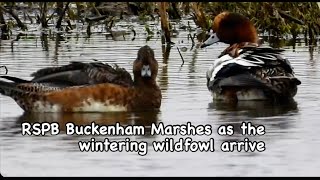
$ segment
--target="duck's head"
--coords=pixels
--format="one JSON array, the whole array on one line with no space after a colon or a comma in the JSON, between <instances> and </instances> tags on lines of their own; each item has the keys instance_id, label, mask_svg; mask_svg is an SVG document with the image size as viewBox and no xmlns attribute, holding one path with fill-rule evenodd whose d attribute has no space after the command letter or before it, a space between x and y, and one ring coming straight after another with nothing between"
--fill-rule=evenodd
<instances>
[{"instance_id":1,"label":"duck's head","mask_svg":"<svg viewBox=\"0 0 320 180\"><path fill-rule=\"evenodd\" d=\"M154 84L157 76L158 70L158 63L155 58L154 56L154 52L148 45L141 47L138 52L136 60L134 62L133 67L134 81L136 84L145 83L143 84L149 83Z\"/></svg>"},{"instance_id":2,"label":"duck's head","mask_svg":"<svg viewBox=\"0 0 320 180\"><path fill-rule=\"evenodd\" d=\"M256 29L254 26L247 17L237 13L225 12L223 12L219 14L214 18L212 29L214 31L210 33L210 37L201 45L201 48L211 45L217 42L221 42L229 44L240 43L244 42L257 43L258 41L258 37Z\"/></svg>"}]
</instances>

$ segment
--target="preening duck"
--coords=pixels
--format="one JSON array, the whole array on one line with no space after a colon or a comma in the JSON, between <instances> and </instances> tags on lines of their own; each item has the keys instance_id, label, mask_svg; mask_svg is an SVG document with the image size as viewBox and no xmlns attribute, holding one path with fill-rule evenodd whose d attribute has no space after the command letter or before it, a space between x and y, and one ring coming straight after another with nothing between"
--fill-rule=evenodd
<instances>
[{"instance_id":1,"label":"preening duck","mask_svg":"<svg viewBox=\"0 0 320 180\"><path fill-rule=\"evenodd\" d=\"M97 63L86 64L82 63L71 63L70 65L54 68L48 68L42 69L33 74L35 79L29 81L14 77L2 76L5 80L11 80L11 82L0 80L0 93L6 96L13 98L16 102L24 111L33 112L97 112L120 111L146 110L159 109L161 105L161 101L162 97L160 89L156 82L158 70L158 63L154 56L154 51L148 46L144 46L139 49L136 59L133 64L133 81L130 74L123 69L114 69L108 65Z\"/></svg>"},{"instance_id":2,"label":"preening duck","mask_svg":"<svg viewBox=\"0 0 320 180\"><path fill-rule=\"evenodd\" d=\"M219 57L208 70L206 75L207 79L207 86L214 99L235 102L242 100L267 100L278 101L293 98L297 92L297 86L302 83L295 77L293 69L288 60L282 54L283 50L259 45L257 32L254 26L249 19L242 15L236 13L224 12L218 15L214 18L212 30L210 36L201 46L201 48L211 45L217 42L222 42L231 45L223 51Z\"/></svg>"},{"instance_id":3,"label":"preening duck","mask_svg":"<svg viewBox=\"0 0 320 180\"><path fill-rule=\"evenodd\" d=\"M133 85L133 80L129 72L124 69L117 66L112 67L112 66L106 63L98 62L91 62L87 63L74 61L67 65L56 67L49 67L41 69L31 74L31 76L34 78L30 81L19 78L6 75L0 76L1 78L13 81L17 83L29 83L31 82L45 84L52 86L62 87L75 86L86 85L90 85L104 83L111 83L129 87Z\"/></svg>"}]
</instances>

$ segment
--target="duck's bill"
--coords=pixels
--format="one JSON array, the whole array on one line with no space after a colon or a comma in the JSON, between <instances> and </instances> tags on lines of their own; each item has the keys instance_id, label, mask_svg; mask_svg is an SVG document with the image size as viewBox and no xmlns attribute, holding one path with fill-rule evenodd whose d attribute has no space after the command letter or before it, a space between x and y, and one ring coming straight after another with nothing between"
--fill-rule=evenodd
<instances>
[{"instance_id":1,"label":"duck's bill","mask_svg":"<svg viewBox=\"0 0 320 180\"><path fill-rule=\"evenodd\" d=\"M214 34L211 34L209 38L204 42L203 43L200 47L203 48L211 45L217 42L219 42L219 38L217 37L216 33L212 33Z\"/></svg>"},{"instance_id":2,"label":"duck's bill","mask_svg":"<svg viewBox=\"0 0 320 180\"><path fill-rule=\"evenodd\" d=\"M151 70L149 65L143 65L141 72L141 76L144 77L151 77L151 73L152 75Z\"/></svg>"}]
</instances>

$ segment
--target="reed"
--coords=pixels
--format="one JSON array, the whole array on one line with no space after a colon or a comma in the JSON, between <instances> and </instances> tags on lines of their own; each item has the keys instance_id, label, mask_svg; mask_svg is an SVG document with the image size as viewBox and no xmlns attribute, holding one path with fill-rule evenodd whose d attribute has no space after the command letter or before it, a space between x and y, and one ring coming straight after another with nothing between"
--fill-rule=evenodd
<instances>
[{"instance_id":1,"label":"reed","mask_svg":"<svg viewBox=\"0 0 320 180\"><path fill-rule=\"evenodd\" d=\"M13 2L0 2L0 25L2 34L10 34L10 28L18 27L22 30L28 30L23 18L18 18L17 11L22 6L28 9L25 13L24 18L42 25L43 28L48 27L48 21L53 18L57 19L55 27L60 28L62 23L71 20L80 20L84 23L91 24L107 18L111 16L123 18L123 15L138 15L145 23L150 15L151 20L155 20L153 15L158 14L160 17L162 30L165 42L170 42L172 31L171 20L179 20L185 15L193 15L195 24L207 32L211 27L212 21L216 15L223 11L227 11L240 13L248 17L255 25L261 35L266 35L273 38L284 39L296 39L302 36L308 44L315 44L320 34L320 2L157 2L102 2L100 3L86 2L65 3L61 2L27 2L23 3ZM27 12L33 11L36 11L36 22L32 20ZM89 11L97 17L86 17ZM56 10L52 14L48 14L48 8ZM10 16L13 20L4 20L3 16ZM73 5L74 9L69 7Z\"/></svg>"}]
</instances>

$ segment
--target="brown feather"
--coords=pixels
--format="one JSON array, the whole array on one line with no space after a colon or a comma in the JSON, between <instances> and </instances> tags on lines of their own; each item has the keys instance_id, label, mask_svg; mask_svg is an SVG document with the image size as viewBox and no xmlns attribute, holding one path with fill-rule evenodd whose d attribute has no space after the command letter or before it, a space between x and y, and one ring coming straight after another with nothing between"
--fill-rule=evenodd
<instances>
[{"instance_id":1,"label":"brown feather","mask_svg":"<svg viewBox=\"0 0 320 180\"><path fill-rule=\"evenodd\" d=\"M144 46L138 50L137 58L134 62L133 66L134 82L132 86L125 86L114 83L99 83L91 85L81 86L75 86L60 88L32 82L30 83L12 83L0 81L0 92L5 95L12 97L17 102L20 107L26 111L41 111L41 108L55 109L55 111L71 112L76 111L87 111L83 108L89 107L94 103L98 104L103 109L107 111L106 107L117 106L124 108L129 111L136 110L159 109L161 105L161 101L162 97L160 89L156 82L156 78L158 69L158 64L154 56L153 50L149 46ZM141 77L142 65L149 65L151 72L151 77ZM50 73L53 69L46 71Z\"/></svg>"}]
</instances>

